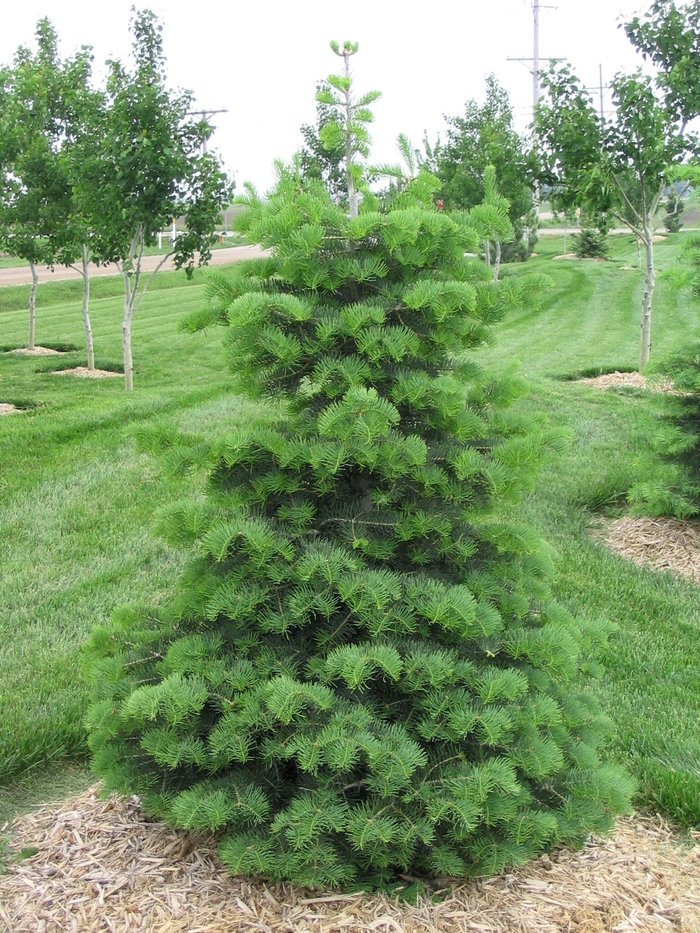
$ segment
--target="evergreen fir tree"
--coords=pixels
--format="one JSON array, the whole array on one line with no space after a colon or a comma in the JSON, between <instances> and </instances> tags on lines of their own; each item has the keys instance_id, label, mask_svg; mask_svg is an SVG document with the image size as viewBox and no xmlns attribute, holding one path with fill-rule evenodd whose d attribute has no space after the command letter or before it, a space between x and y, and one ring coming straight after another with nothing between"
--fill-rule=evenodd
<instances>
[{"instance_id":1,"label":"evergreen fir tree","mask_svg":"<svg viewBox=\"0 0 700 933\"><path fill-rule=\"evenodd\" d=\"M273 251L269 258L238 264L231 278L214 281L210 305L184 322L192 330L220 320L229 326L226 340L235 387L250 398L275 400L268 417L213 441L207 503L173 503L162 512L159 529L171 541L192 546L192 558L176 597L163 612L124 611L92 638L94 701L88 719L94 766L109 788L141 795L146 811L180 827L221 832L220 855L233 873L314 885L387 884L405 874L422 878L478 875L523 862L559 840L578 844L592 831L604 831L629 800L625 773L601 760L599 748L610 727L591 697L575 686L582 664L606 637L603 628L584 630L549 596L550 553L532 530L505 516L529 482L546 440L509 407L520 384L491 378L472 354L491 340L493 325L538 283L528 278L492 282L488 268L464 256L478 247L478 234L441 213L413 208L347 217L320 184L300 187L299 176L283 172L273 195L264 203L251 194L240 222L250 237Z\"/></svg>"}]
</instances>

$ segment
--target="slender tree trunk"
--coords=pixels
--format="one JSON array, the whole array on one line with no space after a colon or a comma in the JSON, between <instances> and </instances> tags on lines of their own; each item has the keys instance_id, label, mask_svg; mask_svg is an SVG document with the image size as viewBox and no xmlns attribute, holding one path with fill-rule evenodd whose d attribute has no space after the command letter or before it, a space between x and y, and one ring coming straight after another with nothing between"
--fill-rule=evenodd
<instances>
[{"instance_id":1,"label":"slender tree trunk","mask_svg":"<svg viewBox=\"0 0 700 933\"><path fill-rule=\"evenodd\" d=\"M655 276L653 246L653 231L650 224L645 224L644 231L644 239L646 266L644 291L642 304L641 334L639 364L640 373L649 361L651 346L651 315L652 299L655 282Z\"/></svg>"},{"instance_id":2,"label":"slender tree trunk","mask_svg":"<svg viewBox=\"0 0 700 933\"><path fill-rule=\"evenodd\" d=\"M134 303L136 291L130 277L130 268L121 268L124 287L124 313L121 327L122 335L122 352L125 386L126 391L133 391L133 362L131 340L131 327L134 309Z\"/></svg>"},{"instance_id":3,"label":"slender tree trunk","mask_svg":"<svg viewBox=\"0 0 700 933\"><path fill-rule=\"evenodd\" d=\"M358 194L355 188L354 179L352 173L352 139L350 130L352 117L352 103L349 91L345 91L346 103L346 162L347 184L349 207L349 216L353 218L358 216L359 208ZM346 60L346 75L349 75L349 67L347 57Z\"/></svg>"},{"instance_id":4,"label":"slender tree trunk","mask_svg":"<svg viewBox=\"0 0 700 933\"><path fill-rule=\"evenodd\" d=\"M134 313L140 301L140 297L138 300L141 271L141 264L144 247L144 233L143 226L140 222L136 227L131 243L127 260L121 263L120 267L124 288L124 314L122 324L122 349L125 384L125 389L129 391L133 390L133 377L134 373L131 340L131 326ZM156 270L162 265L163 259Z\"/></svg>"},{"instance_id":5,"label":"slender tree trunk","mask_svg":"<svg viewBox=\"0 0 700 933\"><path fill-rule=\"evenodd\" d=\"M353 153L351 129L353 112L353 107L350 89L344 91L346 113L345 118L345 148L346 180L350 218L357 217L359 212L359 200L352 173L352 157ZM350 78L350 67L349 63L350 55L355 53L345 51L336 53L344 58L344 73L346 78Z\"/></svg>"},{"instance_id":6,"label":"slender tree trunk","mask_svg":"<svg viewBox=\"0 0 700 933\"><path fill-rule=\"evenodd\" d=\"M500 241L497 237L495 240L495 255L494 264L493 281L498 283L499 279L499 272L501 260L501 245Z\"/></svg>"},{"instance_id":7,"label":"slender tree trunk","mask_svg":"<svg viewBox=\"0 0 700 933\"><path fill-rule=\"evenodd\" d=\"M29 300L29 325L27 350L35 350L35 323L36 313L35 309L36 297L36 293L39 281L38 273L35 263L29 259L29 264L32 277L32 283L30 287Z\"/></svg>"},{"instance_id":8,"label":"slender tree trunk","mask_svg":"<svg viewBox=\"0 0 700 933\"><path fill-rule=\"evenodd\" d=\"M484 242L484 256L485 264L490 267L491 263L490 256L490 242L487 238Z\"/></svg>"},{"instance_id":9,"label":"slender tree trunk","mask_svg":"<svg viewBox=\"0 0 700 933\"><path fill-rule=\"evenodd\" d=\"M86 245L82 243L82 260L83 292L82 313L86 338L87 360L87 366L89 370L95 370L95 363L93 338L89 313L89 302L90 282L89 273L88 254Z\"/></svg>"},{"instance_id":10,"label":"slender tree trunk","mask_svg":"<svg viewBox=\"0 0 700 933\"><path fill-rule=\"evenodd\" d=\"M125 383L125 389L129 391L133 390L133 363L131 341L131 326L133 315L133 306L134 294L130 287L128 280L128 273L123 273L125 288L124 315L121 328L122 330L122 347L123 363Z\"/></svg>"}]
</instances>

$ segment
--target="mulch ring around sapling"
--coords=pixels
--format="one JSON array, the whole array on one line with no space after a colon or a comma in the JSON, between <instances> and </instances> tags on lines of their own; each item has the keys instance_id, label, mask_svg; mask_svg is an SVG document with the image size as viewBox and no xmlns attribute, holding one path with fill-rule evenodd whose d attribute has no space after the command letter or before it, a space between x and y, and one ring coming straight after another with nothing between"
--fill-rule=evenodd
<instances>
[{"instance_id":1,"label":"mulch ring around sapling","mask_svg":"<svg viewBox=\"0 0 700 933\"><path fill-rule=\"evenodd\" d=\"M12 933L51 933L136 930L151 933L231 933L237 931L272 933L322 933L372 931L387 933L622 933L626 931L700 931L700 832L680 841L660 818L636 816L620 820L612 839L593 838L579 853L562 848L512 872L481 881L446 886L410 905L388 896L301 890L289 885L267 885L229 877L217 858L213 838L178 832L144 817L135 798L98 798L99 785L57 808L47 808L15 820L7 874L0 876L0 919ZM11 858L24 849L25 859Z\"/></svg>"},{"instance_id":2,"label":"mulch ring around sapling","mask_svg":"<svg viewBox=\"0 0 700 933\"><path fill-rule=\"evenodd\" d=\"M616 371L611 373L607 373L594 377L588 377L575 380L577 382L601 389L612 388L638 388L647 389L653 392L659 392L676 394L671 380L665 379L650 380L637 371L631 372L622 372Z\"/></svg>"},{"instance_id":3,"label":"mulch ring around sapling","mask_svg":"<svg viewBox=\"0 0 700 933\"><path fill-rule=\"evenodd\" d=\"M36 346L32 349L24 348L19 348L9 351L15 354L26 355L44 356L47 355L60 355L63 351L41 346Z\"/></svg>"},{"instance_id":4,"label":"mulch ring around sapling","mask_svg":"<svg viewBox=\"0 0 700 933\"><path fill-rule=\"evenodd\" d=\"M72 375L87 378L104 378L124 375L120 372L98 369L90 369L84 366L79 366L68 369L54 370L52 375Z\"/></svg>"},{"instance_id":5,"label":"mulch ring around sapling","mask_svg":"<svg viewBox=\"0 0 700 933\"><path fill-rule=\"evenodd\" d=\"M700 584L700 523L696 521L681 520L668 517L633 517L627 516L600 525L594 534L611 549L642 566L647 565L659 570L673 572L688 578L696 584Z\"/></svg>"}]
</instances>

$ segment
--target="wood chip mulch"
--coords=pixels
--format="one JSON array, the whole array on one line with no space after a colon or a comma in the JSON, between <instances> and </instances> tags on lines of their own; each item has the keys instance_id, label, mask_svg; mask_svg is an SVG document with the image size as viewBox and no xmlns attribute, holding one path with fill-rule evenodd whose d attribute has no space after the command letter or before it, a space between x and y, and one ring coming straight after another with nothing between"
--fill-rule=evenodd
<instances>
[{"instance_id":1,"label":"wood chip mulch","mask_svg":"<svg viewBox=\"0 0 700 933\"><path fill-rule=\"evenodd\" d=\"M0 403L0 415L4 415L19 410L16 406L8 403Z\"/></svg>"},{"instance_id":2,"label":"wood chip mulch","mask_svg":"<svg viewBox=\"0 0 700 933\"><path fill-rule=\"evenodd\" d=\"M58 355L62 352L60 351L49 348L40 346L36 346L32 349L24 348L15 349L10 352L17 354L30 355Z\"/></svg>"},{"instance_id":3,"label":"wood chip mulch","mask_svg":"<svg viewBox=\"0 0 700 933\"><path fill-rule=\"evenodd\" d=\"M304 891L287 885L271 886L229 877L219 863L210 838L189 836L143 818L135 798L98 799L96 786L57 809L46 808L15 821L12 850L35 846L36 854L10 864L8 873L0 877L0 929L5 922L8 933L91 933L95 931L147 931L151 933L254 933L358 933L365 930L387 933L618 933L625 931L700 933L700 833L680 844L662 819L636 817L621 820L612 839L593 838L581 852L560 850L510 874L446 889L441 897L423 899L411 906L385 896Z\"/></svg>"},{"instance_id":4,"label":"wood chip mulch","mask_svg":"<svg viewBox=\"0 0 700 933\"><path fill-rule=\"evenodd\" d=\"M638 372L620 372L616 371L595 377L582 378L575 381L601 389L616 387L643 388L655 392L674 393L673 384L670 380L650 381Z\"/></svg>"},{"instance_id":5,"label":"wood chip mulch","mask_svg":"<svg viewBox=\"0 0 700 933\"><path fill-rule=\"evenodd\" d=\"M88 378L103 378L123 375L121 373L99 369L90 369L87 367L79 366L73 368L54 371L53 375L73 375Z\"/></svg>"},{"instance_id":6,"label":"wood chip mulch","mask_svg":"<svg viewBox=\"0 0 700 933\"><path fill-rule=\"evenodd\" d=\"M689 578L700 585L700 523L696 521L681 520L668 517L622 517L608 524L599 535L609 548L641 565L650 565L660 570L673 572Z\"/></svg>"},{"instance_id":7,"label":"wood chip mulch","mask_svg":"<svg viewBox=\"0 0 700 933\"><path fill-rule=\"evenodd\" d=\"M571 260L585 262L609 262L605 257L578 257L576 253L566 253L550 257L554 260Z\"/></svg>"}]
</instances>

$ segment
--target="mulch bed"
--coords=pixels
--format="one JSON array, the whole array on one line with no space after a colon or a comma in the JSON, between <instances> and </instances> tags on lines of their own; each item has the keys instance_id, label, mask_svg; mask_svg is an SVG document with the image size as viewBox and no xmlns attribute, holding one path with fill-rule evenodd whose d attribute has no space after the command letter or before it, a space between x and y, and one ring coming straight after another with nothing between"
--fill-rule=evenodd
<instances>
[{"instance_id":1,"label":"mulch bed","mask_svg":"<svg viewBox=\"0 0 700 933\"><path fill-rule=\"evenodd\" d=\"M604 524L594 533L611 549L641 565L650 565L660 570L673 572L684 576L700 584L700 523L667 517L624 517ZM643 388L655 392L679 394L670 380L650 381L638 372L614 372L596 377L582 379L578 381L601 389L619 387Z\"/></svg>"},{"instance_id":2,"label":"mulch bed","mask_svg":"<svg viewBox=\"0 0 700 933\"><path fill-rule=\"evenodd\" d=\"M593 838L580 853L561 849L516 871L483 881L449 887L437 898L424 898L410 906L384 896L303 891L288 885L267 885L229 877L219 863L210 837L192 837L145 819L135 798L98 798L98 786L56 809L46 808L15 821L12 850L35 846L37 854L10 864L9 872L0 878L0 918L11 933L65 933L69 931L147 931L151 933L228 933L245 930L266 933L358 933L365 930L386 933L599 933L631 931L700 931L700 832L680 843L662 819L635 817L621 820L612 839Z\"/></svg>"},{"instance_id":3,"label":"mulch bed","mask_svg":"<svg viewBox=\"0 0 700 933\"><path fill-rule=\"evenodd\" d=\"M54 371L53 375L73 375L86 378L103 378L123 375L121 373L99 369L89 369L83 366L79 366L73 368Z\"/></svg>"},{"instance_id":4,"label":"mulch bed","mask_svg":"<svg viewBox=\"0 0 700 933\"><path fill-rule=\"evenodd\" d=\"M649 380L638 372L620 372L616 371L595 377L582 378L575 381L601 389L621 387L648 389L653 392L659 392L675 394L672 382L668 379L654 380Z\"/></svg>"},{"instance_id":5,"label":"mulch bed","mask_svg":"<svg viewBox=\"0 0 700 933\"><path fill-rule=\"evenodd\" d=\"M606 262L610 261L603 257L578 257L576 253L566 253L550 257L554 260L571 260L585 262Z\"/></svg>"},{"instance_id":6,"label":"mulch bed","mask_svg":"<svg viewBox=\"0 0 700 933\"><path fill-rule=\"evenodd\" d=\"M608 547L640 565L650 565L659 570L673 572L686 577L696 583L700 583L700 523L696 521L681 520L668 517L623 517L605 525L599 535Z\"/></svg>"},{"instance_id":7,"label":"mulch bed","mask_svg":"<svg viewBox=\"0 0 700 933\"><path fill-rule=\"evenodd\" d=\"M15 349L10 352L17 354L30 355L58 355L62 352L60 351L49 348L40 346L36 346L32 349L24 348Z\"/></svg>"}]
</instances>

